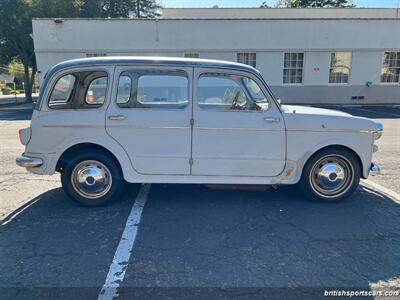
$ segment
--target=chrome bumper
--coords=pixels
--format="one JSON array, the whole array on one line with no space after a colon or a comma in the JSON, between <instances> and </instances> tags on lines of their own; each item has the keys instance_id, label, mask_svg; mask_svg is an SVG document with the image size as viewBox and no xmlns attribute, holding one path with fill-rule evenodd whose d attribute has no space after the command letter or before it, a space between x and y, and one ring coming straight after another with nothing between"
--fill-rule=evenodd
<instances>
[{"instance_id":1,"label":"chrome bumper","mask_svg":"<svg viewBox=\"0 0 400 300\"><path fill-rule=\"evenodd\" d=\"M372 163L370 167L370 172L372 176L377 175L379 175L381 172L381 170L379 166L373 163Z\"/></svg>"},{"instance_id":2,"label":"chrome bumper","mask_svg":"<svg viewBox=\"0 0 400 300\"><path fill-rule=\"evenodd\" d=\"M16 158L16 163L18 166L25 167L39 167L43 165L43 161L41 158L35 157L31 157L22 155Z\"/></svg>"}]
</instances>

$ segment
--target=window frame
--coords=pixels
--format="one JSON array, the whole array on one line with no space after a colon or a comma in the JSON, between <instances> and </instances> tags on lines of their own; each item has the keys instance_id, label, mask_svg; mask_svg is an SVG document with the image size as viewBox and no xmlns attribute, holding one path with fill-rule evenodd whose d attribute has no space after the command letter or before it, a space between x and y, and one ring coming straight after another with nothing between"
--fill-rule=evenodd
<instances>
[{"instance_id":1,"label":"window frame","mask_svg":"<svg viewBox=\"0 0 400 300\"><path fill-rule=\"evenodd\" d=\"M282 85L287 86L304 86L305 74L306 54L306 52L304 51L298 50L292 50L290 51L284 51L282 57ZM285 68L285 54L296 54L303 54L303 58L302 71L302 78L301 83L286 83L284 82L285 72L284 74L285 69L287 69L291 70L293 68ZM295 69L299 69L301 68L297 68Z\"/></svg>"},{"instance_id":2,"label":"window frame","mask_svg":"<svg viewBox=\"0 0 400 300\"><path fill-rule=\"evenodd\" d=\"M182 111L188 109L188 107L191 107L192 95L192 81L190 75L188 71L182 68L177 67L177 68L150 67L145 66L136 66L138 67L124 68L120 69L118 73L115 78L116 90L115 94L113 96L113 102L115 106L119 109L129 109L149 111L156 110L178 111ZM157 75L156 72L162 72L181 73L186 76L180 76L187 79L188 84L187 89L187 102L185 106L181 108L173 107L175 108L159 107L132 107L130 103L133 96L137 97L138 84L140 76L145 75ZM122 106L118 105L117 101L118 93L118 88L119 80L121 76L130 76L126 73L142 73L136 78L131 77L131 82L130 97L126 104L129 106Z\"/></svg>"},{"instance_id":3,"label":"window frame","mask_svg":"<svg viewBox=\"0 0 400 300\"><path fill-rule=\"evenodd\" d=\"M337 85L341 86L346 85L350 85L351 83L351 72L353 60L353 52L351 51L331 51L330 54L329 58L330 60L328 78L328 85L330 85L337 86ZM330 77L332 66L331 67L332 61L332 54L335 53L350 53L349 63L348 70L349 70L348 75L348 81L346 82L330 82Z\"/></svg>"},{"instance_id":4,"label":"window frame","mask_svg":"<svg viewBox=\"0 0 400 300\"><path fill-rule=\"evenodd\" d=\"M257 52L254 52L247 51L243 52L236 52L236 61L237 63L241 63L252 67L255 68L257 68ZM240 62L239 59L239 55L242 54L247 55L254 54L254 66L251 64L246 63L244 62Z\"/></svg>"},{"instance_id":5,"label":"window frame","mask_svg":"<svg viewBox=\"0 0 400 300\"><path fill-rule=\"evenodd\" d=\"M395 82L383 82L382 79L382 73L383 65L385 58L385 53L400 53L400 48L399 50L395 50L383 51L382 54L380 70L379 80L379 84L382 85L400 85L400 74L399 77L399 81ZM394 68L399 68L400 70L400 67L396 67Z\"/></svg>"},{"instance_id":6,"label":"window frame","mask_svg":"<svg viewBox=\"0 0 400 300\"><path fill-rule=\"evenodd\" d=\"M107 68L103 67L99 68L94 68L86 67L84 68L75 68L65 69L58 72L53 75L49 83L46 87L45 93L43 97L45 103L44 106L48 111L64 111L77 110L81 111L86 110L93 110L100 109L105 107L109 97L110 83L112 82L112 76ZM49 103L53 90L59 79L66 75L70 74L75 76L74 73L80 73L83 72L106 72L108 80L105 95L105 100L102 105L98 106L93 106L89 108L74 108L76 107L58 109L60 108L53 108L49 106ZM74 94L76 88L74 85L73 93L71 93L70 98ZM85 89L85 96L87 91L86 91L89 86ZM84 98L82 102L86 103ZM42 106L38 109L42 110ZM76 84L76 78L75 80L75 86Z\"/></svg>"},{"instance_id":7,"label":"window frame","mask_svg":"<svg viewBox=\"0 0 400 300\"><path fill-rule=\"evenodd\" d=\"M194 95L193 106L196 105L196 109L200 109L204 111L208 111L214 113L222 112L227 113L231 112L254 113L265 113L271 110L272 102L274 102L273 97L268 91L265 87L263 83L256 76L251 73L244 72L231 70L217 69L203 69L197 73L195 84ZM202 107L199 103L198 92L199 94L199 84L200 78L205 74L222 74L232 76L246 77L252 80L257 84L264 95L268 104L268 108L265 110L237 110L239 109L231 110L219 110L209 109ZM246 94L250 100L255 102L253 98L243 83L240 84Z\"/></svg>"}]
</instances>

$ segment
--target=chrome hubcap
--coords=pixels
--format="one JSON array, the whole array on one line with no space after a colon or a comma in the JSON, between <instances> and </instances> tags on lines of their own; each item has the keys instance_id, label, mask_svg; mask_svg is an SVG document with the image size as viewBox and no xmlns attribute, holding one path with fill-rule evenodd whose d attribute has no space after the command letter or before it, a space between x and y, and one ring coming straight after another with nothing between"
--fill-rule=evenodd
<instances>
[{"instance_id":1,"label":"chrome hubcap","mask_svg":"<svg viewBox=\"0 0 400 300\"><path fill-rule=\"evenodd\" d=\"M347 158L338 155L332 156L326 156L317 161L313 167L311 172L310 181L311 185L315 192L325 197L335 197L339 196L347 191L350 187L354 177L354 171L352 165Z\"/></svg>"},{"instance_id":2,"label":"chrome hubcap","mask_svg":"<svg viewBox=\"0 0 400 300\"><path fill-rule=\"evenodd\" d=\"M72 173L71 178L72 185L76 192L82 196L86 198L94 199L99 198L107 194L111 187L112 183L112 177L110 172L108 168L103 164L97 161L89 160L80 163L74 168Z\"/></svg>"}]
</instances>

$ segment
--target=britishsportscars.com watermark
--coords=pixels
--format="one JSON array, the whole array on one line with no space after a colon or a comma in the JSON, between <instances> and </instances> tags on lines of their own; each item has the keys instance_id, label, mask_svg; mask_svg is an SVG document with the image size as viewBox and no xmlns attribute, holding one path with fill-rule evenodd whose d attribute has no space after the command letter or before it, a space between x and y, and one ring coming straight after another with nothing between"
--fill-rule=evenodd
<instances>
[{"instance_id":1,"label":"britishsportscars.com watermark","mask_svg":"<svg viewBox=\"0 0 400 300\"><path fill-rule=\"evenodd\" d=\"M386 291L378 290L324 290L324 296L327 297L380 297L396 297L400 296L400 290L384 290Z\"/></svg>"}]
</instances>

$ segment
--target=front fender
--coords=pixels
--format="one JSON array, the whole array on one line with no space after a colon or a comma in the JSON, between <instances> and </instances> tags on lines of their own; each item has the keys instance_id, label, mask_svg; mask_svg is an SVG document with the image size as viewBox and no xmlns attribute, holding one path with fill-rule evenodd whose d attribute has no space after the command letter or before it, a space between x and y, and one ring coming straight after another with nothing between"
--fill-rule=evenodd
<instances>
[{"instance_id":1,"label":"front fender","mask_svg":"<svg viewBox=\"0 0 400 300\"><path fill-rule=\"evenodd\" d=\"M297 180L301 178L301 173L305 165L311 156L323 148L330 146L338 146L345 147L353 151L360 159L362 166L362 174L365 179L368 175L372 159L372 149L373 139L372 134L359 132L316 132L310 131L294 132L289 131L287 135L288 143L288 151L287 157L289 161L295 161L297 165L297 169L298 173Z\"/></svg>"}]
</instances>

